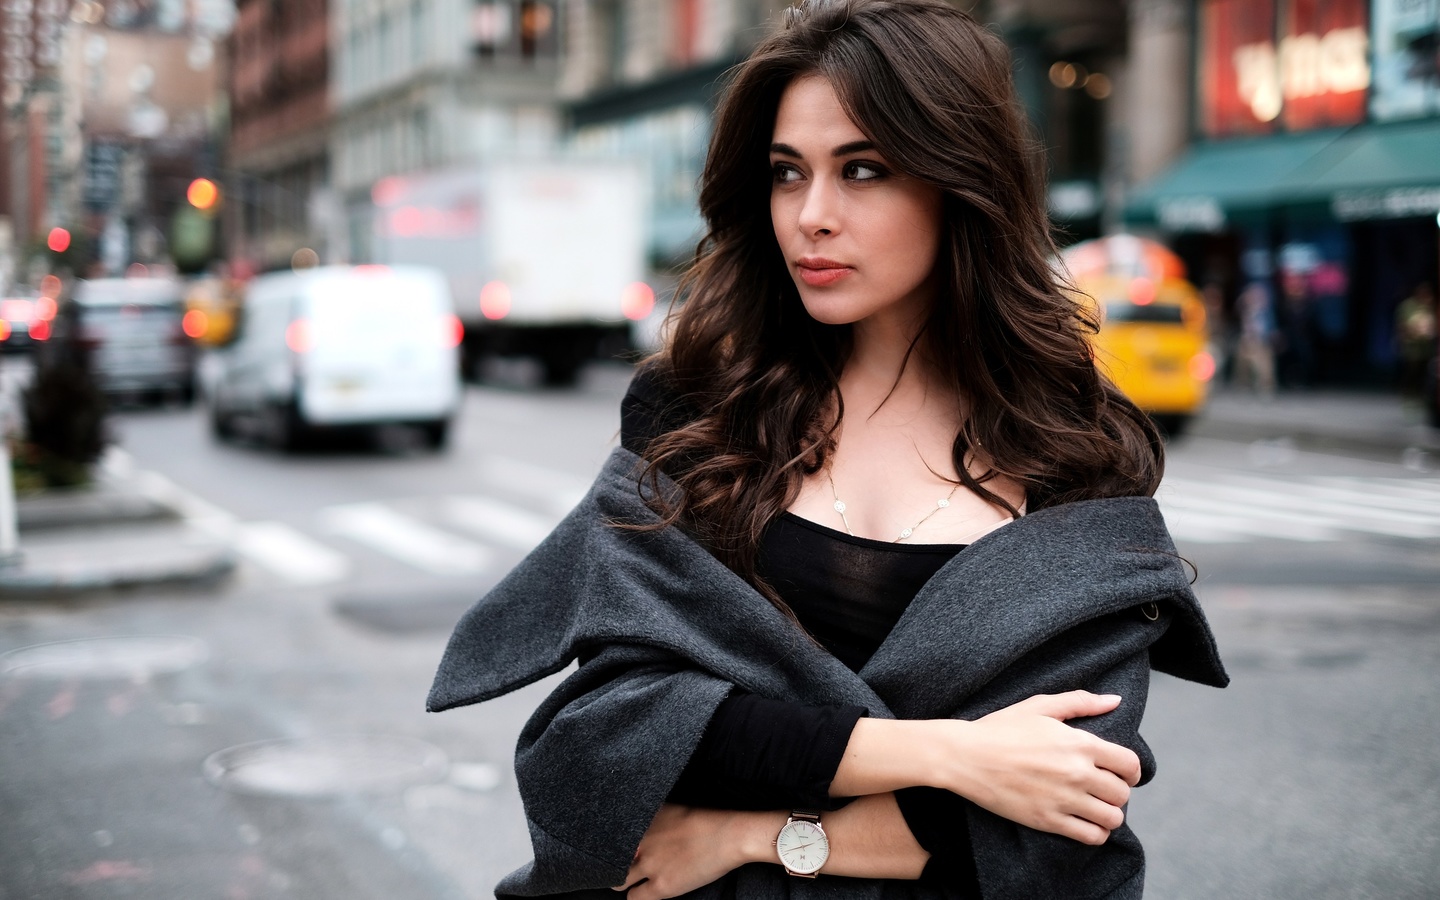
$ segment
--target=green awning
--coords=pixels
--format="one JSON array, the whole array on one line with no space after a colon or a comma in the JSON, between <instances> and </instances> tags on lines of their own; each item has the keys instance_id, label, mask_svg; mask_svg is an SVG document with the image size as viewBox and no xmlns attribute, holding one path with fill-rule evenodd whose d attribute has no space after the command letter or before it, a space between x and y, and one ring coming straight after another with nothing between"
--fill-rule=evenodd
<instances>
[{"instance_id":1,"label":"green awning","mask_svg":"<svg viewBox=\"0 0 1440 900\"><path fill-rule=\"evenodd\" d=\"M1344 134L1343 130L1324 131L1195 144L1177 164L1134 192L1126 206L1128 220L1152 220L1175 230L1215 230L1222 226L1230 214L1263 210L1285 202L1289 197L1281 187L1296 171Z\"/></svg>"},{"instance_id":2,"label":"green awning","mask_svg":"<svg viewBox=\"0 0 1440 900\"><path fill-rule=\"evenodd\" d=\"M1440 119L1418 122L1357 128L1347 132L1295 171L1278 189L1290 195L1293 202L1327 202L1337 218L1346 220L1431 215L1440 212Z\"/></svg>"},{"instance_id":3,"label":"green awning","mask_svg":"<svg viewBox=\"0 0 1440 900\"><path fill-rule=\"evenodd\" d=\"M1194 145L1177 164L1133 193L1126 207L1126 219L1134 223L1150 221L1175 232L1220 230L1230 218L1290 206L1327 204L1336 218L1347 220L1435 214L1440 208L1440 119L1419 122L1377 125Z\"/></svg>"}]
</instances>

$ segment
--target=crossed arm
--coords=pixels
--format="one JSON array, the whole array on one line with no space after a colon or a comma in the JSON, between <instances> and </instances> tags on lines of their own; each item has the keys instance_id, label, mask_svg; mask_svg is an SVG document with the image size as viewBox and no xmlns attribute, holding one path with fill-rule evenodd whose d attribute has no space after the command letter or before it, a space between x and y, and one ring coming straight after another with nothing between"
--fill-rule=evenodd
<instances>
[{"instance_id":1,"label":"crossed arm","mask_svg":"<svg viewBox=\"0 0 1440 900\"><path fill-rule=\"evenodd\" d=\"M831 786L831 795L859 798L824 818L830 845L826 874L870 878L917 879L929 857L911 834L892 792L920 785L948 790L1021 825L1099 846L1124 820L1123 808L1142 771L1135 752L1065 724L1066 719L1105 714L1123 702L1116 696L1074 691L1064 694L1035 696L975 720L859 720ZM772 842L789 811L758 812L705 809L668 804L659 811L641 842L625 881L615 890L628 890L631 900L663 900L702 886L749 862L776 862Z\"/></svg>"}]
</instances>

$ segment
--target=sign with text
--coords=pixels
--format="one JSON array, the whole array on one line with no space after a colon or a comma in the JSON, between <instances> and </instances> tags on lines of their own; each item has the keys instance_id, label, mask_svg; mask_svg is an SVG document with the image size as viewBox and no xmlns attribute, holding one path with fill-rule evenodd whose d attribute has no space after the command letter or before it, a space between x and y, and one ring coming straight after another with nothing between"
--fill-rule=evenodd
<instances>
[{"instance_id":1,"label":"sign with text","mask_svg":"<svg viewBox=\"0 0 1440 900\"><path fill-rule=\"evenodd\" d=\"M1364 120L1366 92L1370 85L1369 38L1364 0L1257 0L1206 0L1201 10L1200 97L1200 127L1210 137L1265 134L1280 125L1289 131L1353 124Z\"/></svg>"}]
</instances>

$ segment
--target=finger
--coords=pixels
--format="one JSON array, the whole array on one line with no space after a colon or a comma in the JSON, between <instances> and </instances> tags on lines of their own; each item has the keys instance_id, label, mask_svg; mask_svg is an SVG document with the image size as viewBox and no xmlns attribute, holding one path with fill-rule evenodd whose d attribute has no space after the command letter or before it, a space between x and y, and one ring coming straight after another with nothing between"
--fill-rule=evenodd
<instances>
[{"instance_id":1,"label":"finger","mask_svg":"<svg viewBox=\"0 0 1440 900\"><path fill-rule=\"evenodd\" d=\"M1095 798L1089 797L1079 803L1078 808L1074 810L1074 816L1089 822L1109 833L1121 827L1124 823L1124 812L1121 808Z\"/></svg>"},{"instance_id":2,"label":"finger","mask_svg":"<svg viewBox=\"0 0 1440 900\"><path fill-rule=\"evenodd\" d=\"M1141 766L1139 756L1131 749L1102 740L1096 755L1096 763L1099 767L1109 770L1132 787L1138 785L1141 777Z\"/></svg>"},{"instance_id":3,"label":"finger","mask_svg":"<svg viewBox=\"0 0 1440 900\"><path fill-rule=\"evenodd\" d=\"M1120 703L1122 698L1117 695L1098 695L1082 689L1053 695L1037 695L1017 705L1028 705L1029 711L1061 720L1080 717L1096 716L1114 710Z\"/></svg>"},{"instance_id":4,"label":"finger","mask_svg":"<svg viewBox=\"0 0 1440 900\"><path fill-rule=\"evenodd\" d=\"M1112 773L1102 769L1097 769L1095 778L1091 779L1087 787L1089 794L1095 798L1114 807L1121 807L1128 803L1131 792L1130 786Z\"/></svg>"},{"instance_id":5,"label":"finger","mask_svg":"<svg viewBox=\"0 0 1440 900\"><path fill-rule=\"evenodd\" d=\"M1088 845L1097 846L1104 844L1109 839L1109 831L1102 827L1085 819L1071 816L1062 825L1058 833Z\"/></svg>"},{"instance_id":6,"label":"finger","mask_svg":"<svg viewBox=\"0 0 1440 900\"><path fill-rule=\"evenodd\" d=\"M664 900L663 895L656 886L654 881L646 879L642 881L630 889L628 896L628 900Z\"/></svg>"}]
</instances>

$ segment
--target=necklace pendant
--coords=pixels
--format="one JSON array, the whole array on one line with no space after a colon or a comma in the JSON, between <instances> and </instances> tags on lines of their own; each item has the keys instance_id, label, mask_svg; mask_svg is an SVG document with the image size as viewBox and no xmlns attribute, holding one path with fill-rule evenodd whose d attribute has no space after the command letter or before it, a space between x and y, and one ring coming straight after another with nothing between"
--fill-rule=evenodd
<instances>
[{"instance_id":1,"label":"necklace pendant","mask_svg":"<svg viewBox=\"0 0 1440 900\"><path fill-rule=\"evenodd\" d=\"M913 533L913 529L909 528L905 528L900 534L900 539L904 539L910 537Z\"/></svg>"},{"instance_id":2,"label":"necklace pendant","mask_svg":"<svg viewBox=\"0 0 1440 900\"><path fill-rule=\"evenodd\" d=\"M940 508L947 508L950 504L949 498L945 498L938 501L937 506Z\"/></svg>"},{"instance_id":3,"label":"necklace pendant","mask_svg":"<svg viewBox=\"0 0 1440 900\"><path fill-rule=\"evenodd\" d=\"M834 510L842 514L845 513L847 509L846 504L842 501L836 500L833 505Z\"/></svg>"}]
</instances>

